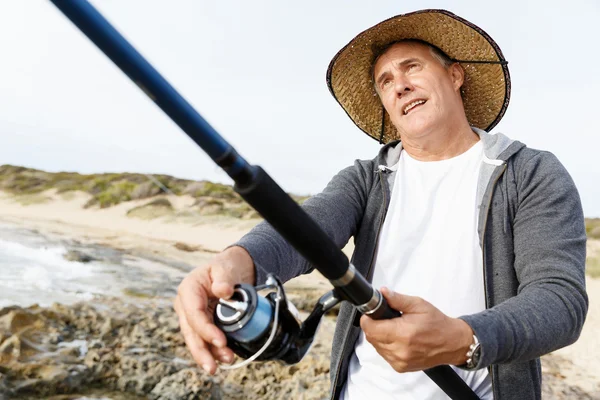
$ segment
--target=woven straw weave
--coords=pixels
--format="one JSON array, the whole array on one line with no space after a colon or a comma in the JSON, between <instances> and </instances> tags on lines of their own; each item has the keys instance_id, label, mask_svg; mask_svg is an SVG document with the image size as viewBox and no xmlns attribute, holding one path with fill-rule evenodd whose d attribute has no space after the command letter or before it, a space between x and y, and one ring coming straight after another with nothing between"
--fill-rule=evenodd
<instances>
[{"instance_id":1,"label":"woven straw weave","mask_svg":"<svg viewBox=\"0 0 600 400\"><path fill-rule=\"evenodd\" d=\"M467 21L445 10L424 10L391 18L359 34L334 57L329 66L327 73L327 83L332 94L357 126L371 137L380 140L382 125L382 112L385 118L382 142L386 143L392 140L398 139L398 133L383 108L374 88L371 75L371 67L377 50L392 42L404 39L416 39L430 43L439 48L451 58L456 60L489 61L497 63L478 63L460 62L466 74L462 90L466 116L471 125L488 131L497 124L504 114L510 98L510 78L507 66L499 47L484 31Z\"/></svg>"}]
</instances>

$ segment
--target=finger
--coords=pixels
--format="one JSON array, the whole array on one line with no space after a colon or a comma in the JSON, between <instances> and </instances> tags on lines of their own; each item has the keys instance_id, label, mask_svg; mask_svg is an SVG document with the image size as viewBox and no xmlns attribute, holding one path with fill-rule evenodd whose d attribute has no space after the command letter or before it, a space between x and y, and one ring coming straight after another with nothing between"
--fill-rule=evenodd
<instances>
[{"instance_id":1,"label":"finger","mask_svg":"<svg viewBox=\"0 0 600 400\"><path fill-rule=\"evenodd\" d=\"M360 325L364 332L367 340L372 344L377 343L385 344L393 342L397 340L396 335L398 328L396 319L380 320L374 320L366 315L363 315L360 320Z\"/></svg>"},{"instance_id":2,"label":"finger","mask_svg":"<svg viewBox=\"0 0 600 400\"><path fill-rule=\"evenodd\" d=\"M217 365L206 343L201 339L196 334L192 329L189 324L184 313L178 313L180 328L182 334L185 342L195 362L203 368L207 373L212 374L216 373ZM177 304L176 308L181 309L181 303L176 299Z\"/></svg>"},{"instance_id":3,"label":"finger","mask_svg":"<svg viewBox=\"0 0 600 400\"><path fill-rule=\"evenodd\" d=\"M420 297L404 295L391 290L386 287L382 287L380 290L383 295L391 308L400 311L404 313L417 312L422 305L423 301Z\"/></svg>"},{"instance_id":4,"label":"finger","mask_svg":"<svg viewBox=\"0 0 600 400\"><path fill-rule=\"evenodd\" d=\"M224 364L230 364L234 361L235 355L232 350L227 347L223 347L221 348L214 346L211 345L210 348L213 358Z\"/></svg>"},{"instance_id":5,"label":"finger","mask_svg":"<svg viewBox=\"0 0 600 400\"><path fill-rule=\"evenodd\" d=\"M215 266L209 269L211 283L211 291L215 297L221 298L228 299L233 295L234 291L234 287L237 282L232 275L230 269Z\"/></svg>"},{"instance_id":6,"label":"finger","mask_svg":"<svg viewBox=\"0 0 600 400\"><path fill-rule=\"evenodd\" d=\"M192 331L196 333L204 342L211 343L218 347L224 347L226 344L226 338L222 331L215 326L212 319L212 315L208 306L208 296L212 294L206 288L207 283L201 281L201 277L192 274L184 279L179 288L178 293L178 298L180 302L180 308L185 316L186 320Z\"/></svg>"}]
</instances>

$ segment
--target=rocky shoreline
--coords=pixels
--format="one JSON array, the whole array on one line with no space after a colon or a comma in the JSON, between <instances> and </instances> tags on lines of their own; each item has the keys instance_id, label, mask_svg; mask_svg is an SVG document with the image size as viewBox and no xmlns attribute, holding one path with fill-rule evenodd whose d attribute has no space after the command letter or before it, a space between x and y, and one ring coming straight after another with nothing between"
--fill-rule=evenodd
<instances>
[{"instance_id":1,"label":"rocky shoreline","mask_svg":"<svg viewBox=\"0 0 600 400\"><path fill-rule=\"evenodd\" d=\"M333 322L324 321L329 327L322 330L312 351L300 364L293 366L282 366L277 363L256 363L241 369L210 376L195 366L186 349L172 307L163 301L145 301L134 305L115 298L67 306L56 304L48 308L32 307L8 307L0 310L0 399L20 398L25 399L66 399L97 394L106 397L108 392L118 392L153 399L192 399L196 398L225 399L275 399L283 397L313 399L323 398L327 395L329 366L328 355Z\"/></svg>"},{"instance_id":2,"label":"rocky shoreline","mask_svg":"<svg viewBox=\"0 0 600 400\"><path fill-rule=\"evenodd\" d=\"M249 228L248 221L212 220L193 226L156 222L152 229L120 216L127 208L77 211L72 204L55 203L20 208L4 202L0 208L6 221L47 236L42 243L58 243L69 250L65 255L82 268L95 265L109 275L94 275L93 282L96 286L111 286L111 291L103 290L91 300L79 303L24 307L12 306L0 308L0 400L17 399L71 400L80 399L127 400L154 399L327 399L329 383L329 362L335 315L328 316L323 322L311 352L296 366L283 366L277 363L255 363L235 371L220 371L214 376L206 375L191 359L179 331L177 319L171 305L177 284L189 269L210 259L214 250L233 242ZM578 346L542 357L543 399L600 399L600 381L597 374L597 326L599 282L593 279L588 280L591 310ZM330 289L330 283L315 274L296 278L286 284L288 297L302 311L309 312L320 296ZM5 287L28 300L20 304L31 304L37 301L27 293L9 286ZM600 244L594 241L587 254L598 256ZM8 237L24 240L30 233L16 235L13 229ZM47 220L47 215L64 216L65 220Z\"/></svg>"},{"instance_id":3,"label":"rocky shoreline","mask_svg":"<svg viewBox=\"0 0 600 400\"><path fill-rule=\"evenodd\" d=\"M191 361L179 331L177 320L169 302L162 300L142 300L134 304L115 298L106 298L90 303L79 303L69 306L56 304L46 308L35 306L25 308L8 306L0 311L0 399L44 399L61 400L85 398L97 398L121 400L145 399L164 400L187 399L327 399L329 380L329 364L330 346L334 325L334 316L325 319L311 351L300 364L285 367L275 362L255 363L237 370L219 372L214 376L207 375ZM554 355L543 357L544 385L544 399L599 399L599 394L589 393L569 383L561 373L561 369L568 367L568 361Z\"/></svg>"}]
</instances>

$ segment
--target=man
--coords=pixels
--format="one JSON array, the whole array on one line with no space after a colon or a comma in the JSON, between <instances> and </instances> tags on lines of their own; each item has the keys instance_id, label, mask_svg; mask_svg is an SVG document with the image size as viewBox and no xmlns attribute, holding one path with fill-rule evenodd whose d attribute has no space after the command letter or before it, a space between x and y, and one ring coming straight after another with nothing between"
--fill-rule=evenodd
<instances>
[{"instance_id":1,"label":"man","mask_svg":"<svg viewBox=\"0 0 600 400\"><path fill-rule=\"evenodd\" d=\"M450 364L481 399L539 399L541 395L540 356L577 340L587 312L584 271L586 238L580 200L570 176L552 154L527 147L502 135L486 133L502 118L508 104L510 80L505 59L495 42L481 29L445 10L427 10L393 17L359 34L333 58L327 73L331 93L361 130L385 145L374 160L358 161L335 176L324 191L302 205L341 248L352 235L356 241L352 264L383 293L391 307L404 312L402 317L379 322L360 315L347 303L341 307L333 345L331 371L332 397L347 399L377 398L382 399L439 399L447 397L419 370ZM183 335L194 359L211 374L217 369L216 361L231 362L233 354L225 345L225 337L211 322L210 309L216 298L231 296L235 282L262 283L268 270L284 281L313 269L270 227L263 223L207 265L197 268L181 283L175 304Z\"/></svg>"}]
</instances>

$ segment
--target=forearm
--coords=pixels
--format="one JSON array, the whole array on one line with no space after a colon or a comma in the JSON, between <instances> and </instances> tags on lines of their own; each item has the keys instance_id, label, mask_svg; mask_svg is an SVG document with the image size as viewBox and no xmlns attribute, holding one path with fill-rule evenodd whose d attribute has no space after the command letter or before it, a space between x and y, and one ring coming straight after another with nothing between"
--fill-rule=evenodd
<instances>
[{"instance_id":1,"label":"forearm","mask_svg":"<svg viewBox=\"0 0 600 400\"><path fill-rule=\"evenodd\" d=\"M268 273L272 273L284 282L302 273L309 268L306 260L297 253L287 241L276 232L274 228L267 223L263 222L257 226L245 236L235 243L234 247L242 249L251 257L255 274L256 283L261 284L265 282Z\"/></svg>"},{"instance_id":2,"label":"forearm","mask_svg":"<svg viewBox=\"0 0 600 400\"><path fill-rule=\"evenodd\" d=\"M587 297L581 288L568 287L563 284L547 283L535 288L531 288L515 297L495 307L477 314L460 317L471 326L481 343L482 349L481 358L479 367L483 368L493 364L526 361L536 358L572 343L578 338L587 312Z\"/></svg>"},{"instance_id":3,"label":"forearm","mask_svg":"<svg viewBox=\"0 0 600 400\"><path fill-rule=\"evenodd\" d=\"M327 186L323 192L312 197L305 202L302 207L305 211L333 241L339 248L343 247L354 233L363 214L370 182L365 175L363 166L358 162L354 166L346 168L336 175ZM307 273L314 267L301 255L268 223L264 222L255 227L235 244L246 249L254 261L257 283L263 283L268 273L273 273L284 282L296 276ZM368 171L373 168L369 164Z\"/></svg>"}]
</instances>

